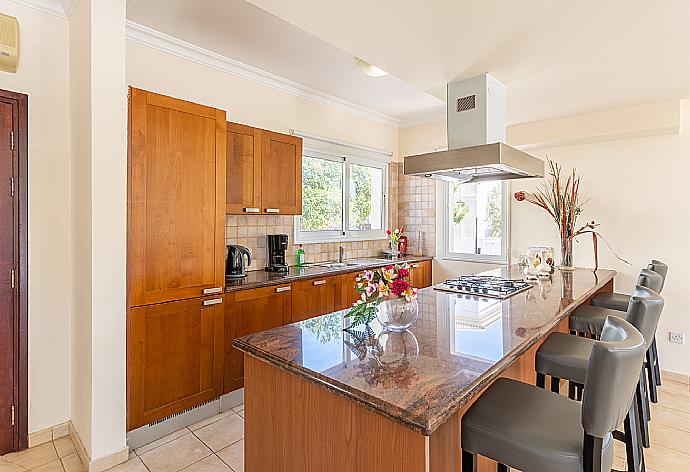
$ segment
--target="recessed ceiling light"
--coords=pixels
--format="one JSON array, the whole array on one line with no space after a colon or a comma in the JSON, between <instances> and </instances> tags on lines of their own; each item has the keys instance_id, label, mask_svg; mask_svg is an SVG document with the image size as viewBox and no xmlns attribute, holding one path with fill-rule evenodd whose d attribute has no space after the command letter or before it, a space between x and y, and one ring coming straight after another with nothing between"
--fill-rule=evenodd
<instances>
[{"instance_id":1,"label":"recessed ceiling light","mask_svg":"<svg viewBox=\"0 0 690 472\"><path fill-rule=\"evenodd\" d=\"M355 58L355 65L364 73L369 76L374 77L380 77L387 76L388 72L364 60L359 58Z\"/></svg>"}]
</instances>

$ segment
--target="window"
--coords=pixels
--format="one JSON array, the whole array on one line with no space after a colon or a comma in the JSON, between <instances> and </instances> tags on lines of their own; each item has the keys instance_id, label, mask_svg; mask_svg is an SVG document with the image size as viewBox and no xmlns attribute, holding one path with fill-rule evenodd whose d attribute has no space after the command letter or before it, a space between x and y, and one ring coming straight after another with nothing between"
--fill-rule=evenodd
<instances>
[{"instance_id":1,"label":"window","mask_svg":"<svg viewBox=\"0 0 690 472\"><path fill-rule=\"evenodd\" d=\"M387 183L386 162L352 157L337 157L322 153L307 151L303 157L303 212L295 221L295 238L297 242L323 242L344 240L385 238L386 199Z\"/></svg>"},{"instance_id":2,"label":"window","mask_svg":"<svg viewBox=\"0 0 690 472\"><path fill-rule=\"evenodd\" d=\"M509 202L508 197L509 191L507 182L495 181L491 182L465 183L447 182L445 192L446 212L444 216L445 252L444 257L451 259L503 263L508 263L508 251L509 229L508 224Z\"/></svg>"}]
</instances>

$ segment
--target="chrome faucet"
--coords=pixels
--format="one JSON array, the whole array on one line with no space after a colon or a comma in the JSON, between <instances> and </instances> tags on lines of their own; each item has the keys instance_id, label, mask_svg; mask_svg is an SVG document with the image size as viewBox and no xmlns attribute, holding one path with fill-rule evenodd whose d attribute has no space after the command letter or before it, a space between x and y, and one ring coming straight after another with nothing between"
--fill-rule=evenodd
<instances>
[{"instance_id":1,"label":"chrome faucet","mask_svg":"<svg viewBox=\"0 0 690 472\"><path fill-rule=\"evenodd\" d=\"M339 263L343 263L344 255L344 248L345 247L341 246L339 248Z\"/></svg>"}]
</instances>

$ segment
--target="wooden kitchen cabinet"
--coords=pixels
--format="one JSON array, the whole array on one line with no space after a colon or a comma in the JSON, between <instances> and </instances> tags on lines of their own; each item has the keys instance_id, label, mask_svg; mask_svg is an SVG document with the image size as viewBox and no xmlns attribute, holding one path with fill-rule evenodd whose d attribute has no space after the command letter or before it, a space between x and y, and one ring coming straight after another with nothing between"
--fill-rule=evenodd
<instances>
[{"instance_id":1,"label":"wooden kitchen cabinet","mask_svg":"<svg viewBox=\"0 0 690 472\"><path fill-rule=\"evenodd\" d=\"M223 390L224 314L223 296L209 297L131 308L128 314L128 431L205 402L221 395Z\"/></svg>"},{"instance_id":2,"label":"wooden kitchen cabinet","mask_svg":"<svg viewBox=\"0 0 690 472\"><path fill-rule=\"evenodd\" d=\"M248 126L234 123L227 123L226 196L226 213L231 214L249 214L261 212L261 162L262 130Z\"/></svg>"},{"instance_id":3,"label":"wooden kitchen cabinet","mask_svg":"<svg viewBox=\"0 0 690 472\"><path fill-rule=\"evenodd\" d=\"M243 375L244 371L243 354L231 345L236 338L278 327L290 323L291 317L291 304L292 294L290 284L237 291L226 294L225 319L225 343L224 394L243 387Z\"/></svg>"},{"instance_id":4,"label":"wooden kitchen cabinet","mask_svg":"<svg viewBox=\"0 0 690 472\"><path fill-rule=\"evenodd\" d=\"M302 138L234 123L227 123L227 166L226 185L227 189L226 208L227 214L274 214L297 215L302 213Z\"/></svg>"},{"instance_id":5,"label":"wooden kitchen cabinet","mask_svg":"<svg viewBox=\"0 0 690 472\"><path fill-rule=\"evenodd\" d=\"M292 283L292 313L291 322L297 322L336 311L336 288L338 280L338 276L331 276L314 279L301 281Z\"/></svg>"},{"instance_id":6,"label":"wooden kitchen cabinet","mask_svg":"<svg viewBox=\"0 0 690 472\"><path fill-rule=\"evenodd\" d=\"M432 285L432 261L426 260L427 261L422 261L410 263L410 280L412 286L419 289L428 287Z\"/></svg>"},{"instance_id":7,"label":"wooden kitchen cabinet","mask_svg":"<svg viewBox=\"0 0 690 472\"><path fill-rule=\"evenodd\" d=\"M262 139L262 209L264 213L298 215L302 213L302 138L268 131L264 131Z\"/></svg>"},{"instance_id":8,"label":"wooden kitchen cabinet","mask_svg":"<svg viewBox=\"0 0 690 472\"><path fill-rule=\"evenodd\" d=\"M360 298L360 294L355 289L357 276L363 271L357 271L340 275L339 278L338 303L336 307L337 310L342 310L351 308L354 303Z\"/></svg>"},{"instance_id":9,"label":"wooden kitchen cabinet","mask_svg":"<svg viewBox=\"0 0 690 472\"><path fill-rule=\"evenodd\" d=\"M129 110L128 187L128 262L129 306L139 306L197 297L211 293L222 293L225 279L226 139L226 115L224 111L137 89L131 87Z\"/></svg>"}]
</instances>

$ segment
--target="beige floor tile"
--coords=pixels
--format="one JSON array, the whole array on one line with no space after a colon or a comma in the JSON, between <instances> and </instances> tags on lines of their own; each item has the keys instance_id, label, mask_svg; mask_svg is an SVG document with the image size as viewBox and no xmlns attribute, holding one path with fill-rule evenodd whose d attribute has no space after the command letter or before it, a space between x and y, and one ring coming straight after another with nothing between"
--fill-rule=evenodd
<instances>
[{"instance_id":1,"label":"beige floor tile","mask_svg":"<svg viewBox=\"0 0 690 472\"><path fill-rule=\"evenodd\" d=\"M147 452L152 450L165 444L188 434L189 434L189 430L183 427L183 429L176 431L157 440L136 449L134 451L136 455L140 456Z\"/></svg>"},{"instance_id":2,"label":"beige floor tile","mask_svg":"<svg viewBox=\"0 0 690 472\"><path fill-rule=\"evenodd\" d=\"M189 430L194 431L198 430L215 422L228 417L229 416L234 414L235 412L231 409L213 416L204 420L198 422L188 427Z\"/></svg>"},{"instance_id":3,"label":"beige floor tile","mask_svg":"<svg viewBox=\"0 0 690 472\"><path fill-rule=\"evenodd\" d=\"M62 461L63 467L66 472L83 472L85 469L83 464L80 458L77 453L73 453L73 454L62 457Z\"/></svg>"},{"instance_id":4,"label":"beige floor tile","mask_svg":"<svg viewBox=\"0 0 690 472\"><path fill-rule=\"evenodd\" d=\"M183 472L231 472L231 470L221 459L214 455L212 455L184 469L183 468Z\"/></svg>"},{"instance_id":5,"label":"beige floor tile","mask_svg":"<svg viewBox=\"0 0 690 472\"><path fill-rule=\"evenodd\" d=\"M59 457L64 457L72 454L76 452L76 450L72 440L69 436L64 436L54 441L54 444Z\"/></svg>"},{"instance_id":6,"label":"beige floor tile","mask_svg":"<svg viewBox=\"0 0 690 472\"><path fill-rule=\"evenodd\" d=\"M26 471L26 469L16 464L7 462L3 460L0 460L0 472L22 472Z\"/></svg>"},{"instance_id":7,"label":"beige floor tile","mask_svg":"<svg viewBox=\"0 0 690 472\"><path fill-rule=\"evenodd\" d=\"M220 458L236 472L243 472L244 468L244 439L230 446L223 449L217 453Z\"/></svg>"},{"instance_id":8,"label":"beige floor tile","mask_svg":"<svg viewBox=\"0 0 690 472\"><path fill-rule=\"evenodd\" d=\"M684 472L690 470L690 456L656 444L651 448L645 450L645 461L649 471L649 469L666 472Z\"/></svg>"},{"instance_id":9,"label":"beige floor tile","mask_svg":"<svg viewBox=\"0 0 690 472\"><path fill-rule=\"evenodd\" d=\"M148 469L144 465L139 457L134 457L123 463L109 470L108 472L148 472Z\"/></svg>"},{"instance_id":10,"label":"beige floor tile","mask_svg":"<svg viewBox=\"0 0 690 472\"><path fill-rule=\"evenodd\" d=\"M236 412L236 413L240 411L244 411L244 404L242 404L237 406L233 408L231 409Z\"/></svg>"},{"instance_id":11,"label":"beige floor tile","mask_svg":"<svg viewBox=\"0 0 690 472\"><path fill-rule=\"evenodd\" d=\"M3 457L6 461L17 464L27 469L33 469L57 460L58 456L55 448L52 442L48 442L20 452L9 454Z\"/></svg>"},{"instance_id":12,"label":"beige floor tile","mask_svg":"<svg viewBox=\"0 0 690 472\"><path fill-rule=\"evenodd\" d=\"M660 404L652 404L651 416L653 423L668 426L685 431L690 432L690 413L688 413L672 409ZM688 448L690 448L690 444L688 444Z\"/></svg>"},{"instance_id":13,"label":"beige floor tile","mask_svg":"<svg viewBox=\"0 0 690 472\"><path fill-rule=\"evenodd\" d=\"M690 451L690 432L684 431L661 424L654 420L650 422L650 435L652 446L659 445L675 450L675 451L687 453Z\"/></svg>"},{"instance_id":14,"label":"beige floor tile","mask_svg":"<svg viewBox=\"0 0 690 472\"><path fill-rule=\"evenodd\" d=\"M49 463L30 470L33 472L64 472L64 468L62 464L61 460L58 459Z\"/></svg>"},{"instance_id":15,"label":"beige floor tile","mask_svg":"<svg viewBox=\"0 0 690 472\"><path fill-rule=\"evenodd\" d=\"M194 432L212 451L216 452L243 438L244 432L244 421L240 416L233 414L221 420L204 427Z\"/></svg>"},{"instance_id":16,"label":"beige floor tile","mask_svg":"<svg viewBox=\"0 0 690 472\"><path fill-rule=\"evenodd\" d=\"M663 405L664 407L688 413L690 413L690 395L680 395L676 394L663 390L659 390L658 394L659 396L659 404Z\"/></svg>"},{"instance_id":17,"label":"beige floor tile","mask_svg":"<svg viewBox=\"0 0 690 472\"><path fill-rule=\"evenodd\" d=\"M662 386L658 387L659 390L663 390L672 393L682 395L686 395L690 394L690 387L686 384L685 384L667 380L663 382Z\"/></svg>"},{"instance_id":18,"label":"beige floor tile","mask_svg":"<svg viewBox=\"0 0 690 472\"><path fill-rule=\"evenodd\" d=\"M152 472L176 472L210 455L211 451L195 436L191 433L165 444L141 455L140 458L147 468Z\"/></svg>"}]
</instances>

